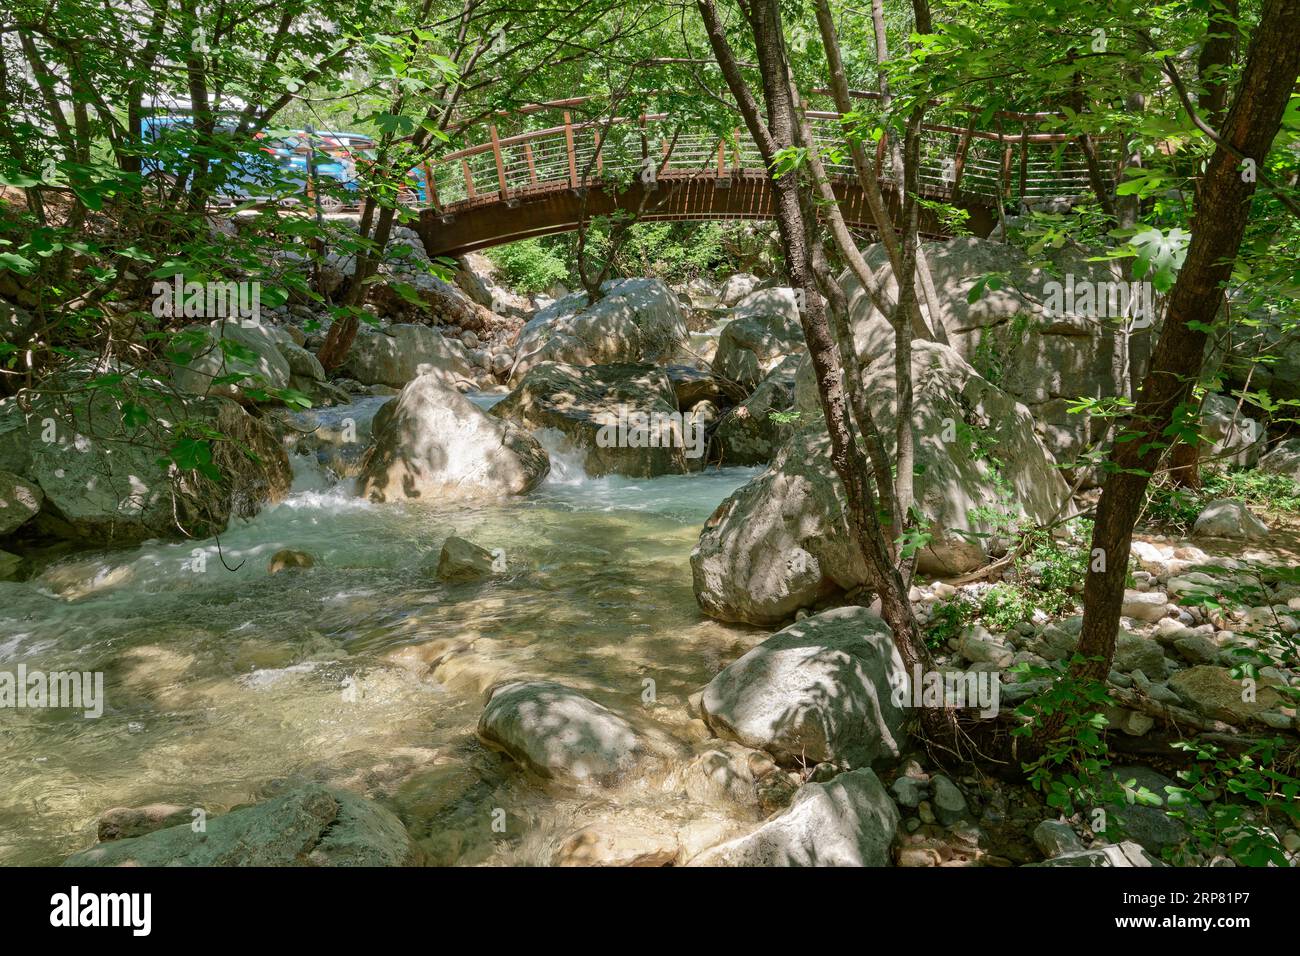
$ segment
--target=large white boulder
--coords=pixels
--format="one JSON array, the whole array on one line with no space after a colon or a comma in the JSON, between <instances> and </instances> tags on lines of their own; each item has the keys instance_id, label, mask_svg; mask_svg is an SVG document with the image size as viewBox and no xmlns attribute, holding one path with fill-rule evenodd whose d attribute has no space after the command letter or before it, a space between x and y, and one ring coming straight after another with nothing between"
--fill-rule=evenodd
<instances>
[{"instance_id":1,"label":"large white boulder","mask_svg":"<svg viewBox=\"0 0 1300 956\"><path fill-rule=\"evenodd\" d=\"M1068 502L1068 488L1052 456L1035 434L1029 411L981 377L950 348L919 341L914 348L914 427L917 471L915 495L930 541L918 554L918 569L934 575L960 574L986 562L994 533L1049 520ZM843 489L830 463L829 443L812 387L805 388L801 369L796 401L802 429L778 452L768 469L730 496L708 520L691 558L697 598L705 612L716 618L762 624L778 623L823 598L865 584L867 575L847 530ZM864 387L887 450L892 455L896 401L892 357L884 357L864 370Z\"/></svg>"},{"instance_id":2,"label":"large white boulder","mask_svg":"<svg viewBox=\"0 0 1300 956\"><path fill-rule=\"evenodd\" d=\"M707 850L690 861L691 866L889 867L890 849L899 820L899 811L875 774L866 768L840 774L825 783L808 783L799 789L789 807L751 833Z\"/></svg>"},{"instance_id":3,"label":"large white boulder","mask_svg":"<svg viewBox=\"0 0 1300 956\"><path fill-rule=\"evenodd\" d=\"M593 476L617 474L639 477L688 472L703 463L703 431L680 419L674 387L664 368L642 364L608 364L580 366L548 362L532 367L509 395L493 407L492 414L532 429L554 429L564 434L575 447L583 451L585 472ZM664 425L654 430L634 428L634 415L650 416ZM627 427L618 427L621 419Z\"/></svg>"},{"instance_id":4,"label":"large white boulder","mask_svg":"<svg viewBox=\"0 0 1300 956\"><path fill-rule=\"evenodd\" d=\"M898 756L904 735L905 712L894 700L894 689L903 687L908 679L887 625L865 608L847 607L829 610L797 622L778 632L721 671L704 689L700 705L703 718L715 734L767 752L784 764L827 762L849 768L869 765L878 758Z\"/></svg>"},{"instance_id":5,"label":"large white boulder","mask_svg":"<svg viewBox=\"0 0 1300 956\"><path fill-rule=\"evenodd\" d=\"M1013 246L971 236L924 244L950 344L989 381L1029 408L1045 446L1062 462L1073 461L1086 445L1101 439L1108 421L1068 410L1073 399L1133 395L1128 369L1141 366L1150 347L1151 329L1139 328L1126 339L1117 320L1110 317L1110 287L1103 291L1104 306L1097 303L1101 283L1113 283L1115 290L1124 277L1115 262L1090 262L1091 253L1071 247L1044 252L1052 269L1033 268L1023 253ZM848 273L841 280L850 298L855 334L863 360L870 362L893 350L893 330ZM891 297L897 293L883 248L876 244L867 251L867 261L880 274ZM973 303L968 300L975 284L993 272L1004 277L998 289L985 288Z\"/></svg>"},{"instance_id":6,"label":"large white boulder","mask_svg":"<svg viewBox=\"0 0 1300 956\"><path fill-rule=\"evenodd\" d=\"M399 389L419 376L432 371L447 373L455 377L473 379L473 368L467 352L462 345L428 326L416 324L397 324L382 328L361 327L342 367L344 373L365 385L383 385Z\"/></svg>"},{"instance_id":7,"label":"large white boulder","mask_svg":"<svg viewBox=\"0 0 1300 956\"><path fill-rule=\"evenodd\" d=\"M294 345L287 335L269 324L244 325L236 320L217 319L207 324L192 326L181 331L173 341L173 347L182 362L172 370L172 381L180 393L199 396L212 395L243 401L251 400L250 391L288 388L291 372L290 363L280 349L283 344ZM239 381L222 381L233 376L239 376Z\"/></svg>"},{"instance_id":8,"label":"large white boulder","mask_svg":"<svg viewBox=\"0 0 1300 956\"><path fill-rule=\"evenodd\" d=\"M525 494L538 485L549 471L549 457L534 437L513 423L488 415L458 392L444 375L430 371L406 385L398 396L382 407L371 425L374 442L362 464L357 493L377 501L419 499L435 502L439 500Z\"/></svg>"},{"instance_id":9,"label":"large white boulder","mask_svg":"<svg viewBox=\"0 0 1300 956\"><path fill-rule=\"evenodd\" d=\"M626 363L669 364L681 356L689 337L682 307L674 293L662 280L639 278L606 281L602 286L603 296L591 306L585 292L571 293L540 310L521 330L516 350L517 360L513 375L516 379L546 361L575 365Z\"/></svg>"},{"instance_id":10,"label":"large white boulder","mask_svg":"<svg viewBox=\"0 0 1300 956\"><path fill-rule=\"evenodd\" d=\"M799 299L794 289L774 287L752 292L732 308L729 320L722 329L712 367L717 374L752 388L787 357L805 351L803 334L799 316Z\"/></svg>"}]
</instances>

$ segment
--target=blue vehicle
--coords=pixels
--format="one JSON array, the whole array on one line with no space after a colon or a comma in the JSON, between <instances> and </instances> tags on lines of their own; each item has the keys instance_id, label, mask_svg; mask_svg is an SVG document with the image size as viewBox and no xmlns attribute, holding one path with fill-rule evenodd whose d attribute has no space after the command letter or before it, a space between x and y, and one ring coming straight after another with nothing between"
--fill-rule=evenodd
<instances>
[{"instance_id":1,"label":"blue vehicle","mask_svg":"<svg viewBox=\"0 0 1300 956\"><path fill-rule=\"evenodd\" d=\"M275 200L301 194L306 188L306 177L285 176L291 171L280 159L269 141L264 145L241 151L234 160L214 159L211 165L214 171L224 172L225 176L216 198L219 203L232 204L250 199ZM146 156L142 162L142 171L147 177L169 181L187 167L194 143L192 115L150 115L142 120L142 138L164 156ZM236 125L233 117L225 117L218 120L217 133L233 134Z\"/></svg>"},{"instance_id":2,"label":"blue vehicle","mask_svg":"<svg viewBox=\"0 0 1300 956\"><path fill-rule=\"evenodd\" d=\"M309 177L326 188L315 190L324 211L334 211L359 204L358 169L375 162L378 147L370 136L349 132L292 130L276 138L259 135L258 149L245 151L232 165L218 200L231 203L251 199L271 201L300 201L308 192ZM192 115L163 115L146 117L141 130L146 141L160 142L168 138L176 139L176 162L170 169L165 161L146 159L143 165L146 175L175 175L179 165L190 155L186 135L193 122ZM400 200L405 203L424 203L427 194L425 178L421 171L413 169L408 172L408 186ZM218 131L234 132L233 121L218 124Z\"/></svg>"}]
</instances>

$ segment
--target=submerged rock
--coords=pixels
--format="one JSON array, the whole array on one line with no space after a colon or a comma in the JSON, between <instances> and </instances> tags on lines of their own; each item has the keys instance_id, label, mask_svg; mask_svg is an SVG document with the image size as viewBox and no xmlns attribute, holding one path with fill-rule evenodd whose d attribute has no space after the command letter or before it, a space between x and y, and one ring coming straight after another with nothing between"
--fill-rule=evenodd
<instances>
[{"instance_id":1,"label":"submerged rock","mask_svg":"<svg viewBox=\"0 0 1300 956\"><path fill-rule=\"evenodd\" d=\"M707 850L690 861L691 866L827 866L882 867L890 865L890 848L899 820L898 810L875 774L865 768L837 775L826 783L807 783L798 790L789 808L747 835Z\"/></svg>"},{"instance_id":2,"label":"submerged rock","mask_svg":"<svg viewBox=\"0 0 1300 956\"><path fill-rule=\"evenodd\" d=\"M494 569L494 557L493 553L465 539L455 536L449 536L446 540L440 553L435 572L438 579L451 583L463 583L479 580L492 574Z\"/></svg>"},{"instance_id":3,"label":"submerged rock","mask_svg":"<svg viewBox=\"0 0 1300 956\"><path fill-rule=\"evenodd\" d=\"M400 866L418 863L418 851L404 827L390 811L353 793L312 784L276 798L208 819L203 831L195 832L190 823L103 844L69 857L64 866Z\"/></svg>"},{"instance_id":4,"label":"submerged rock","mask_svg":"<svg viewBox=\"0 0 1300 956\"><path fill-rule=\"evenodd\" d=\"M727 740L718 740L683 768L679 775L681 787L689 797L700 803L728 808L751 817L765 815L788 804L796 787L789 775L778 767L770 754Z\"/></svg>"},{"instance_id":5,"label":"submerged rock","mask_svg":"<svg viewBox=\"0 0 1300 956\"><path fill-rule=\"evenodd\" d=\"M907 680L889 628L864 608L838 608L809 617L778 632L724 669L706 686L701 699L702 718L717 735L772 754L779 762L790 764L827 762L844 767L862 767L881 757L898 755L903 736L904 712L893 700L893 689Z\"/></svg>"},{"instance_id":6,"label":"submerged rock","mask_svg":"<svg viewBox=\"0 0 1300 956\"><path fill-rule=\"evenodd\" d=\"M512 681L498 686L492 691L478 725L478 735L488 746L502 751L542 777L563 783L612 785L634 770L651 752L647 741L621 716L572 689L551 681Z\"/></svg>"},{"instance_id":7,"label":"submerged rock","mask_svg":"<svg viewBox=\"0 0 1300 956\"><path fill-rule=\"evenodd\" d=\"M162 829L190 823L193 818L192 809L172 804L153 804L145 806L129 808L121 807L110 809L101 816L98 823L98 838L100 842L137 837Z\"/></svg>"},{"instance_id":8,"label":"submerged rock","mask_svg":"<svg viewBox=\"0 0 1300 956\"><path fill-rule=\"evenodd\" d=\"M273 575L285 570L302 570L309 569L315 565L315 559L308 553L291 549L282 549L274 554L268 563L268 574Z\"/></svg>"},{"instance_id":9,"label":"submerged rock","mask_svg":"<svg viewBox=\"0 0 1300 956\"><path fill-rule=\"evenodd\" d=\"M557 866L589 866L656 867L671 865L678 858L680 848L676 835L666 826L655 827L603 822L586 826L566 837L556 851L553 864Z\"/></svg>"},{"instance_id":10,"label":"submerged rock","mask_svg":"<svg viewBox=\"0 0 1300 956\"><path fill-rule=\"evenodd\" d=\"M415 499L437 500L524 494L536 487L549 472L549 458L535 438L514 424L487 414L463 396L439 373L427 373L408 384L396 398L383 406L372 424L374 443L363 462L357 492L376 501Z\"/></svg>"}]
</instances>

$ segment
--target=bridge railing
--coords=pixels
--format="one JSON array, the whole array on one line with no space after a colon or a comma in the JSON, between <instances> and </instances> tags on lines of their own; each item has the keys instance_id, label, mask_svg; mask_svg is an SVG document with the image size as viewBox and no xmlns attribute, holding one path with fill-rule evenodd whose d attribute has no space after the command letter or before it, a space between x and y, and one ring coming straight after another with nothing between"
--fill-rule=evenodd
<instances>
[{"instance_id":1,"label":"bridge railing","mask_svg":"<svg viewBox=\"0 0 1300 956\"><path fill-rule=\"evenodd\" d=\"M720 179L765 173L758 147L742 128L720 138L715 132L683 129L666 114L577 122L565 111L562 125L506 136L489 124L487 142L453 152L424 169L434 187L427 199L431 206L451 215L463 205L502 202L510 204L539 191L587 186L608 180L644 175L651 166L655 177L711 176ZM931 124L922 127L920 189L927 198L951 201L960 196L989 202L1081 197L1090 191L1088 169L1081 146L1069 134L1029 133L1027 123L1014 134ZM845 145L838 113L809 111L808 115L816 144L824 151ZM884 138L874 146L875 174L892 186L894 177ZM1117 151L1112 144L1097 143L1104 178L1113 181ZM856 175L846 150L841 162L826 161L829 175L849 180Z\"/></svg>"}]
</instances>

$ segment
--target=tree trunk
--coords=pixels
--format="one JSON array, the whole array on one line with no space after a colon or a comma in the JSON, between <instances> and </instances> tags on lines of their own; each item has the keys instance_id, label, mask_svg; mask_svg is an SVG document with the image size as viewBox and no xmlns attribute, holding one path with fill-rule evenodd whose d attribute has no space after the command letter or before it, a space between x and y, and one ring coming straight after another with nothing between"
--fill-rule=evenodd
<instances>
[{"instance_id":1,"label":"tree trunk","mask_svg":"<svg viewBox=\"0 0 1300 956\"><path fill-rule=\"evenodd\" d=\"M869 467L854 438L846 406L842 372L836 346L817 289L797 176L771 177L779 232L786 250L790 284L803 292L804 306L799 315L818 385L819 397L831 442L831 463L845 490L848 528L867 565L869 584L881 599L881 612L908 672L932 670L932 662L907 598L907 587L894 563L880 523L868 475ZM764 125L733 56L712 0L697 0L715 55L771 174L776 151L794 145L796 124L778 0L753 0L746 11L754 36L768 118ZM955 749L958 735L954 711L926 708L921 714L924 733L932 746Z\"/></svg>"},{"instance_id":2,"label":"tree trunk","mask_svg":"<svg viewBox=\"0 0 1300 956\"><path fill-rule=\"evenodd\" d=\"M1255 183L1244 181L1240 165L1230 148L1217 147L1197 188L1189 251L1169 298L1167 316L1131 417L1118 432L1133 437L1115 444L1098 509L1092 544L1094 558L1085 582L1083 623L1078 653L1093 659L1080 668L1079 676L1104 679L1113 661L1133 529L1152 473L1169 445L1164 433L1179 406L1185 403L1202 364L1208 329L1213 323L1247 223ZM1238 93L1221 131L1223 141L1261 166L1278 129L1300 65L1300 46L1294 39L1300 26L1300 0L1265 0ZM1045 726L1039 730L1038 743L1050 738L1057 728Z\"/></svg>"}]
</instances>

